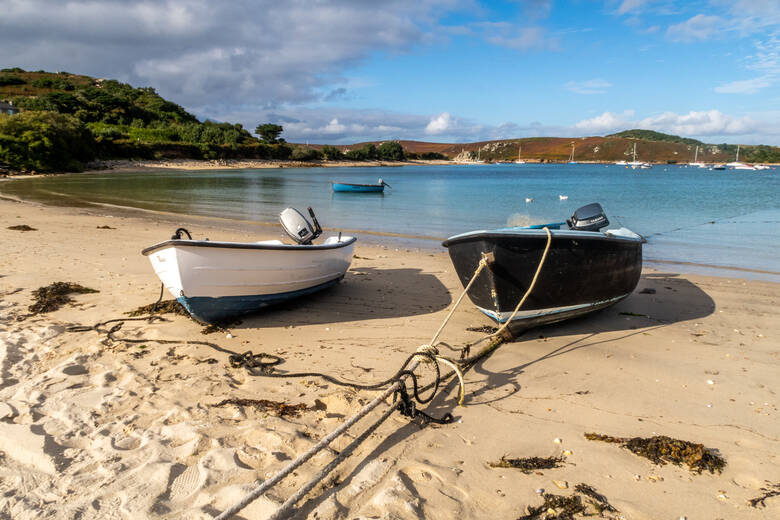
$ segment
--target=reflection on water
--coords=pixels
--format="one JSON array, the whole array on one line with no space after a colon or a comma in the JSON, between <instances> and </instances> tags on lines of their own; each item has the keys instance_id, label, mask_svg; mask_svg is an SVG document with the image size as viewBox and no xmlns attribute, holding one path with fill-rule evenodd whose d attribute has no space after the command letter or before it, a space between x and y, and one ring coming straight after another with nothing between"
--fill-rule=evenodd
<instances>
[{"instance_id":1,"label":"reflection on water","mask_svg":"<svg viewBox=\"0 0 780 520\"><path fill-rule=\"evenodd\" d=\"M730 266L780 272L780 252L777 239L780 229L780 183L777 169L764 172L712 171L671 166L642 170L603 165L528 165L410 166L399 168L309 168L81 174L20 179L0 183L1 193L51 204L78 205L92 202L184 214L273 222L285 207L314 208L322 224L332 228L364 230L443 238L469 230L498 228L510 225L561 221L570 216L576 208L592 202L602 203L614 227L624 226L649 237L644 253L647 258ZM380 176L394 187L382 193L332 193L331 181L371 184Z\"/></svg>"}]
</instances>

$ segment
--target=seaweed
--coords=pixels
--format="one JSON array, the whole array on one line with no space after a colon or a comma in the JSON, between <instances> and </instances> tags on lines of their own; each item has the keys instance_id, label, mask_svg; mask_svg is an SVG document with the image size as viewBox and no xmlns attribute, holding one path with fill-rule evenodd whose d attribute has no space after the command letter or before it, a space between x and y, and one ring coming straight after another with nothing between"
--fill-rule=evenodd
<instances>
[{"instance_id":1,"label":"seaweed","mask_svg":"<svg viewBox=\"0 0 780 520\"><path fill-rule=\"evenodd\" d=\"M771 483L767 481L768 486L759 489L765 493L758 497L749 500L748 502L750 506L756 508L760 505L762 507L766 507L765 500L772 497L776 496L780 496L780 483Z\"/></svg>"},{"instance_id":2,"label":"seaweed","mask_svg":"<svg viewBox=\"0 0 780 520\"><path fill-rule=\"evenodd\" d=\"M695 471L699 474L706 470L713 474L716 472L721 473L726 464L725 460L710 449L700 444L663 436L625 438L615 437L593 433L585 433L585 438L589 440L616 443L629 450L635 454L646 458L659 465L664 465L668 462L680 466L685 463L691 471Z\"/></svg>"},{"instance_id":3,"label":"seaweed","mask_svg":"<svg viewBox=\"0 0 780 520\"><path fill-rule=\"evenodd\" d=\"M583 483L579 483L574 487L575 491L589 498L590 502L598 512L600 515L603 511L612 512L619 512L609 502L605 496L599 493L591 486Z\"/></svg>"},{"instance_id":4,"label":"seaweed","mask_svg":"<svg viewBox=\"0 0 780 520\"><path fill-rule=\"evenodd\" d=\"M240 406L246 406L253 407L262 411L272 412L281 417L288 416L298 416L301 412L306 410L307 406L302 403L291 405L285 403L262 399L258 400L252 399L230 398L213 405L215 407L222 407L230 404Z\"/></svg>"},{"instance_id":5,"label":"seaweed","mask_svg":"<svg viewBox=\"0 0 780 520\"><path fill-rule=\"evenodd\" d=\"M521 517L517 520L534 520L538 519L551 520L574 520L574 515L580 513L586 513L586 508L582 501L581 497L577 495L565 496L544 493L542 496L544 500L543 504L535 507L531 506L527 507L528 514Z\"/></svg>"},{"instance_id":6,"label":"seaweed","mask_svg":"<svg viewBox=\"0 0 780 520\"><path fill-rule=\"evenodd\" d=\"M574 520L578 514L584 517L605 517L603 513L619 513L619 511L610 504L605 496L599 493L590 485L581 483L574 486L575 493L569 496L564 496L547 493L541 494L544 501L540 506L528 506L526 514L517 520ZM617 518L610 514L607 518Z\"/></svg>"},{"instance_id":7,"label":"seaweed","mask_svg":"<svg viewBox=\"0 0 780 520\"><path fill-rule=\"evenodd\" d=\"M475 332L491 334L497 332L498 328L496 327L485 325L486 326L474 327L467 327L466 330L471 332Z\"/></svg>"},{"instance_id":8,"label":"seaweed","mask_svg":"<svg viewBox=\"0 0 780 520\"><path fill-rule=\"evenodd\" d=\"M98 229L115 230L116 228L106 225L102 225L104 226L96 226L97 230Z\"/></svg>"},{"instance_id":9,"label":"seaweed","mask_svg":"<svg viewBox=\"0 0 780 520\"><path fill-rule=\"evenodd\" d=\"M11 230L24 231L22 232L29 231L37 231L37 229L24 224L20 225L16 225L8 227L7 229Z\"/></svg>"},{"instance_id":10,"label":"seaweed","mask_svg":"<svg viewBox=\"0 0 780 520\"><path fill-rule=\"evenodd\" d=\"M489 466L495 468L513 468L520 469L524 474L529 474L535 470L546 469L551 469L560 467L565 460L563 457L532 457L512 459L503 456L498 462L488 462Z\"/></svg>"},{"instance_id":11,"label":"seaweed","mask_svg":"<svg viewBox=\"0 0 780 520\"><path fill-rule=\"evenodd\" d=\"M73 301L68 295L75 293L79 294L92 293L97 293L99 291L69 282L55 282L47 286L39 288L32 292L35 302L28 307L29 312L36 314L50 312L58 309L64 305Z\"/></svg>"},{"instance_id":12,"label":"seaweed","mask_svg":"<svg viewBox=\"0 0 780 520\"><path fill-rule=\"evenodd\" d=\"M132 317L145 316L153 313L156 314L161 314L172 313L178 315L189 316L189 314L182 304L177 301L178 300L165 300L139 307L132 311L125 313Z\"/></svg>"}]
</instances>

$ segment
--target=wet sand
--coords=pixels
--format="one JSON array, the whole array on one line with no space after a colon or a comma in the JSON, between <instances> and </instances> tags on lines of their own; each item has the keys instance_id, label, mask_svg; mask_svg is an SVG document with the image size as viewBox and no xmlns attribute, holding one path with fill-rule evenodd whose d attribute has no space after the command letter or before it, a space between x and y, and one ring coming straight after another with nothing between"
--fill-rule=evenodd
<instances>
[{"instance_id":1,"label":"wet sand","mask_svg":"<svg viewBox=\"0 0 780 520\"><path fill-rule=\"evenodd\" d=\"M111 340L95 332L68 333L65 327L109 320L157 299L160 285L141 249L168 238L176 227L171 216L111 216L101 209L57 208L0 200L0 452L0 516L11 518L211 518L308 449L377 394L349 389L314 378L276 379L253 376L228 364L229 353L268 352L284 358L280 371L321 371L352 382L368 383L389 377L412 352L431 338L462 289L445 252L401 246L390 239L359 240L353 265L342 283L318 295L246 318L228 331L202 334L203 327L184 317L166 315L166 322L127 321ZM769 518L780 515L780 497L767 498L765 508L748 505L768 482L780 482L780 423L777 412L780 286L772 283L645 270L636 291L622 303L590 317L531 331L502 347L466 374L466 402L457 407L457 387L449 384L425 410L437 418L450 411L457 420L451 425L421 427L395 413L330 477L298 503L297 518L518 518L543 502L536 490L568 497L579 482L592 486L619 511L606 518ZM672 464L660 466L615 445L585 440L587 431L625 437L663 435L704 444L727 460L722 474L698 474ZM240 518L266 518L336 454L330 450L315 457L240 514ZM28 316L33 290L58 281L74 282L101 292L73 296L74 303L50 313ZM250 232L225 226L218 220L198 219L187 224L196 237L245 241L281 238L281 232L265 225ZM467 328L493 325L465 299L442 334L441 340L458 346L483 336ZM527 473L488 465L503 457L564 456L562 467ZM231 398L269 400L308 407L298 415L280 417L247 405L214 405ZM333 443L338 452L362 431L360 423L350 435ZM9 230L23 224L36 231ZM178 340L165 345L151 340Z\"/></svg>"}]
</instances>

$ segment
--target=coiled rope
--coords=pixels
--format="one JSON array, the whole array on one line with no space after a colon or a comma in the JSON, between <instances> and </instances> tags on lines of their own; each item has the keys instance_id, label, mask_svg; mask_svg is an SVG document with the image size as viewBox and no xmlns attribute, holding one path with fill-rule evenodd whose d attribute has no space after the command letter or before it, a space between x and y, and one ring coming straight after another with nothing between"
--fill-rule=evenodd
<instances>
[{"instance_id":1,"label":"coiled rope","mask_svg":"<svg viewBox=\"0 0 780 520\"><path fill-rule=\"evenodd\" d=\"M470 347L486 339L491 339L490 344L477 354L469 358L462 359L460 365L449 359L438 355L438 350L435 345L436 340L469 289L481 272L490 262L490 255L483 255L475 272L442 324L434 335L430 344L423 345L405 361L400 370L391 378L372 385L360 385L341 381L322 373L280 374L270 373L271 367L265 366L260 374L269 377L320 377L335 384L362 389L375 389L395 380L392 385L335 430L323 438L314 446L257 487L238 502L218 515L214 520L224 520L236 514L326 447L358 421L369 413L391 395L400 395L401 401L397 407L391 407L361 435L354 440L346 449L297 492L285 501L270 518L274 520L284 518L299 500L330 473L339 464L361 443L398 408L403 413L415 415L414 403L411 403L412 410L404 410L409 404L408 398L404 401L403 396L406 392L405 378L412 377L415 399L422 403L432 401L441 382L456 374L459 379L459 404L462 404L465 389L463 379L463 371L472 367L481 359L493 352L507 339L505 332L533 290L546 259L552 242L551 231L545 227L547 235L547 243L531 283L510 317L497 331L461 349L462 353L466 353ZM435 381L421 389L417 388L417 379L414 371L424 359L431 361L437 373ZM453 372L443 377L440 376L438 365L439 360L453 368ZM428 398L420 401L419 392L434 387L434 390ZM249 358L254 359L250 351ZM254 367L248 366L251 372Z\"/></svg>"}]
</instances>

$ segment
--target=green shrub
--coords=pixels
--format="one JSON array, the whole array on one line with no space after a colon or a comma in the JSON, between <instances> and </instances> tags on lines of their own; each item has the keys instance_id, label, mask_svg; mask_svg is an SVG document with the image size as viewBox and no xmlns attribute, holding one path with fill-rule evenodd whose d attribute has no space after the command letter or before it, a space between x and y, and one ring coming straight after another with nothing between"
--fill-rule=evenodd
<instances>
[{"instance_id":1,"label":"green shrub","mask_svg":"<svg viewBox=\"0 0 780 520\"><path fill-rule=\"evenodd\" d=\"M27 83L24 79L14 75L7 74L0 76L0 86L19 85L23 85Z\"/></svg>"},{"instance_id":2,"label":"green shrub","mask_svg":"<svg viewBox=\"0 0 780 520\"><path fill-rule=\"evenodd\" d=\"M301 146L297 146L299 147L294 148L291 155L291 159L299 161L303 161L320 160L322 157L322 153L318 150Z\"/></svg>"},{"instance_id":3,"label":"green shrub","mask_svg":"<svg viewBox=\"0 0 780 520\"><path fill-rule=\"evenodd\" d=\"M23 112L12 116L8 115L0 116L0 161L9 164L12 168L24 171L79 171L83 169L83 164L95 157L95 143L91 132L74 116L49 112Z\"/></svg>"},{"instance_id":4,"label":"green shrub","mask_svg":"<svg viewBox=\"0 0 780 520\"><path fill-rule=\"evenodd\" d=\"M328 160L333 161L344 160L344 155L338 148L328 145L324 145L321 150L322 155Z\"/></svg>"},{"instance_id":5,"label":"green shrub","mask_svg":"<svg viewBox=\"0 0 780 520\"><path fill-rule=\"evenodd\" d=\"M388 141L381 144L378 149L378 155L382 160L393 161L403 161L405 157L403 148L397 141Z\"/></svg>"}]
</instances>

